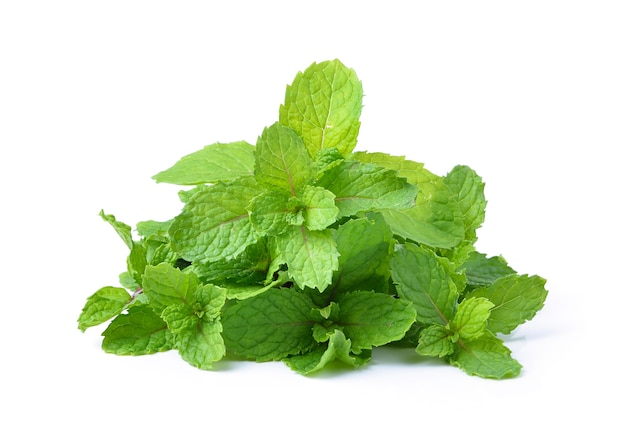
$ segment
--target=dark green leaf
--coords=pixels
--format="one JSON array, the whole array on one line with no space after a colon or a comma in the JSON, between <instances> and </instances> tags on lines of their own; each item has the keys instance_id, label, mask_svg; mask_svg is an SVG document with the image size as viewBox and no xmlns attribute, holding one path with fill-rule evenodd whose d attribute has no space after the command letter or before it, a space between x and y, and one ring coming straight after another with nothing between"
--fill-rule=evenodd
<instances>
[{"instance_id":1,"label":"dark green leaf","mask_svg":"<svg viewBox=\"0 0 626 443\"><path fill-rule=\"evenodd\" d=\"M243 357L260 361L279 360L289 355L297 354L308 351L316 344L312 332L313 323L311 310L314 306L310 299L302 293L294 290L278 289L270 289L265 292L254 297L232 303L226 306L222 315L223 335L227 349Z\"/></svg>"}]
</instances>

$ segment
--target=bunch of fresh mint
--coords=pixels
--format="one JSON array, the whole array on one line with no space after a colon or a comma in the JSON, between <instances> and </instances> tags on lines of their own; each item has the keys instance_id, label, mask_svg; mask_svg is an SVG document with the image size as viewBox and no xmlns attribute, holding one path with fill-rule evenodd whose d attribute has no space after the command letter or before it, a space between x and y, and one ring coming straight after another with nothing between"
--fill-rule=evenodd
<instances>
[{"instance_id":1,"label":"bunch of fresh mint","mask_svg":"<svg viewBox=\"0 0 626 443\"><path fill-rule=\"evenodd\" d=\"M282 361L298 373L309 374L335 361L356 368L370 361L373 348L389 344L412 347L419 355L438 357L473 375L497 379L519 375L521 367L500 338L533 317L544 303L547 294L543 277L517 274L502 257L490 257L475 251L476 231L484 221L486 202L481 178L468 166L456 166L443 178L430 172L420 163L384 153L354 152L360 125L362 86L354 71L337 60L313 64L288 85L277 123L265 128L254 145L245 142L215 143L187 156L154 177L156 181L186 186L179 194L185 208L171 220L138 222L134 236L131 227L101 212L129 248L126 271L120 275L120 287L105 286L89 297L78 321L80 331L111 320L103 333L102 347L106 352L123 355L140 355L175 349L186 362L205 370L223 358Z\"/></svg>"}]
</instances>

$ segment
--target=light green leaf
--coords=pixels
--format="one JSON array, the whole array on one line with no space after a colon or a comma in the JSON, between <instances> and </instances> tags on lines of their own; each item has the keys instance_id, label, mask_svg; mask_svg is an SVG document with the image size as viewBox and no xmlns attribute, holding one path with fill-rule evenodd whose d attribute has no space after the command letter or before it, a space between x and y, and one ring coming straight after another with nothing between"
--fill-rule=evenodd
<instances>
[{"instance_id":1,"label":"light green leaf","mask_svg":"<svg viewBox=\"0 0 626 443\"><path fill-rule=\"evenodd\" d=\"M339 317L337 323L352 343L352 351L358 354L363 349L370 349L374 346L380 346L401 339L416 319L416 314L410 302L403 300L397 299L387 294L361 291L341 294L336 298L336 302L339 306Z\"/></svg>"},{"instance_id":2,"label":"light green leaf","mask_svg":"<svg viewBox=\"0 0 626 443\"><path fill-rule=\"evenodd\" d=\"M470 375L476 375L485 378L490 378L499 379L517 376L521 371L522 366L516 360L512 358L510 350L505 346L501 340L491 334L486 334L476 340L466 341L459 341L454 354L449 357L450 363L466 372Z\"/></svg>"},{"instance_id":3,"label":"light green leaf","mask_svg":"<svg viewBox=\"0 0 626 443\"><path fill-rule=\"evenodd\" d=\"M317 343L322 343L327 342L331 336L337 328L332 322L325 322L319 323L314 324L312 329L313 333L313 337Z\"/></svg>"},{"instance_id":4,"label":"light green leaf","mask_svg":"<svg viewBox=\"0 0 626 443\"><path fill-rule=\"evenodd\" d=\"M325 172L340 164L345 160L343 155L341 153L337 148L326 148L320 151L319 151L315 160L315 164L317 172L317 178L321 177Z\"/></svg>"},{"instance_id":5,"label":"light green leaf","mask_svg":"<svg viewBox=\"0 0 626 443\"><path fill-rule=\"evenodd\" d=\"M220 334L221 326L218 319L220 311L226 300L226 290L212 285L200 285L197 277L192 273L185 273L166 264L155 266L146 267L146 274L144 292L149 302L160 314L174 338L176 347L184 360L201 369L208 369L212 367L212 363L222 358L225 352L223 341Z\"/></svg>"},{"instance_id":6,"label":"light green leaf","mask_svg":"<svg viewBox=\"0 0 626 443\"><path fill-rule=\"evenodd\" d=\"M459 334L460 338L466 340L476 339L482 336L485 330L487 322L494 304L485 298L479 297L465 298L459 305L456 313L450 324L453 331Z\"/></svg>"},{"instance_id":7,"label":"light green leaf","mask_svg":"<svg viewBox=\"0 0 626 443\"><path fill-rule=\"evenodd\" d=\"M538 276L519 275L515 274L497 279L491 286L478 288L470 292L466 297L483 297L491 301L494 305L486 327L492 332L507 334L513 331L516 327L533 318L538 311L543 307L548 292L544 287L546 280Z\"/></svg>"},{"instance_id":8,"label":"light green leaf","mask_svg":"<svg viewBox=\"0 0 626 443\"><path fill-rule=\"evenodd\" d=\"M304 225L311 230L322 230L334 223L337 219L339 211L335 204L335 195L331 192L321 187L309 186L305 186L300 195L300 200L303 207L303 211Z\"/></svg>"},{"instance_id":9,"label":"light green leaf","mask_svg":"<svg viewBox=\"0 0 626 443\"><path fill-rule=\"evenodd\" d=\"M387 292L390 278L389 259L393 246L393 235L388 226L378 214L370 218L352 219L339 226L334 235L339 254L338 269L333 276L333 291L338 293L359 290L372 290L382 292Z\"/></svg>"},{"instance_id":10,"label":"light green leaf","mask_svg":"<svg viewBox=\"0 0 626 443\"><path fill-rule=\"evenodd\" d=\"M294 197L298 189L309 182L314 176L314 164L300 137L289 127L277 123L265 129L257 142L255 156L255 176L258 182L265 185L277 187L290 191Z\"/></svg>"},{"instance_id":11,"label":"light green leaf","mask_svg":"<svg viewBox=\"0 0 626 443\"><path fill-rule=\"evenodd\" d=\"M251 200L259 194L258 183L251 177L246 177L227 183L220 182L214 185L204 187L193 195L186 204L181 214L174 219L169 231L172 247L179 254L188 261L210 262L232 258L244 251L247 246L257 241L258 236L250 221L247 208Z\"/></svg>"},{"instance_id":12,"label":"light green leaf","mask_svg":"<svg viewBox=\"0 0 626 443\"><path fill-rule=\"evenodd\" d=\"M206 370L213 368L213 363L218 361L225 355L226 350L222 336L222 324L216 320L200 320L195 327L185 329L174 335L175 343L181 357L192 366Z\"/></svg>"},{"instance_id":13,"label":"light green leaf","mask_svg":"<svg viewBox=\"0 0 626 443\"><path fill-rule=\"evenodd\" d=\"M338 304L335 302L331 302L323 308L315 309L313 311L313 318L317 321L322 323L329 319L332 322L337 322L339 319L339 313L340 309Z\"/></svg>"},{"instance_id":14,"label":"light green leaf","mask_svg":"<svg viewBox=\"0 0 626 443\"><path fill-rule=\"evenodd\" d=\"M141 288L140 287L140 286L135 280L130 273L126 271L126 272L121 273L119 276L119 282L123 287L132 292L136 291Z\"/></svg>"},{"instance_id":15,"label":"light green leaf","mask_svg":"<svg viewBox=\"0 0 626 443\"><path fill-rule=\"evenodd\" d=\"M165 307L161 313L161 317L167 324L168 329L174 334L187 330L195 328L198 325L199 319L190 305L182 303L177 303Z\"/></svg>"},{"instance_id":16,"label":"light green leaf","mask_svg":"<svg viewBox=\"0 0 626 443\"><path fill-rule=\"evenodd\" d=\"M129 249L132 248L133 242L131 228L130 226L120 221L116 220L115 216L109 214L105 214L102 209L99 214L102 219L110 224L128 247Z\"/></svg>"},{"instance_id":17,"label":"light green leaf","mask_svg":"<svg viewBox=\"0 0 626 443\"><path fill-rule=\"evenodd\" d=\"M201 184L189 189L185 189L178 191L178 195L181 202L186 204L187 203L188 203L195 194L202 191L208 187L209 186L205 184ZM168 232L169 234L169 230L168 228Z\"/></svg>"},{"instance_id":18,"label":"light green leaf","mask_svg":"<svg viewBox=\"0 0 626 443\"><path fill-rule=\"evenodd\" d=\"M443 257L449 260L456 268L458 273L464 274L463 270L458 267L465 262L476 250L475 246L473 241L463 240L451 249L439 249L438 252ZM467 286L467 278L465 278L464 286Z\"/></svg>"},{"instance_id":19,"label":"light green leaf","mask_svg":"<svg viewBox=\"0 0 626 443\"><path fill-rule=\"evenodd\" d=\"M132 246L128 257L127 258L127 269L129 273L137 283L141 286L143 278L143 274L147 265L147 252L143 241L135 242Z\"/></svg>"},{"instance_id":20,"label":"light green leaf","mask_svg":"<svg viewBox=\"0 0 626 443\"><path fill-rule=\"evenodd\" d=\"M303 293L294 290L278 289L271 289L254 297L228 304L222 314L223 336L227 349L243 357L262 361L279 360L289 355L296 354L310 350L316 343L313 338L311 329L314 323L311 312L314 306L309 297Z\"/></svg>"},{"instance_id":21,"label":"light green leaf","mask_svg":"<svg viewBox=\"0 0 626 443\"><path fill-rule=\"evenodd\" d=\"M426 172L417 186L418 192L415 205L411 208L399 210L386 210L382 213L396 235L428 246L440 248L452 248L459 244L465 236L465 229L463 221L463 217L455 197L447 187L441 178Z\"/></svg>"},{"instance_id":22,"label":"light green leaf","mask_svg":"<svg viewBox=\"0 0 626 443\"><path fill-rule=\"evenodd\" d=\"M444 178L444 182L456 197L461 211L463 215L463 220L465 228L465 238L471 241L476 241L476 230L483 224L485 217L485 210L487 202L484 193L484 183L474 170L466 166L458 165L453 168Z\"/></svg>"},{"instance_id":23,"label":"light green leaf","mask_svg":"<svg viewBox=\"0 0 626 443\"><path fill-rule=\"evenodd\" d=\"M312 317L316 323L313 325L313 338L319 343L327 342L337 329L342 329L341 325L338 325L340 308L336 302L331 302L323 308L315 309L312 312Z\"/></svg>"},{"instance_id":24,"label":"light green leaf","mask_svg":"<svg viewBox=\"0 0 626 443\"><path fill-rule=\"evenodd\" d=\"M193 185L226 181L253 174L254 168L254 146L244 141L229 143L217 143L207 146L200 150L183 157L172 167L155 175L153 179L159 182L182 185Z\"/></svg>"},{"instance_id":25,"label":"light green leaf","mask_svg":"<svg viewBox=\"0 0 626 443\"><path fill-rule=\"evenodd\" d=\"M196 291L194 295L194 308L196 315L205 320L219 318L222 308L226 302L227 292L225 288L220 287L210 284L206 284L200 286Z\"/></svg>"},{"instance_id":26,"label":"light green leaf","mask_svg":"<svg viewBox=\"0 0 626 443\"><path fill-rule=\"evenodd\" d=\"M429 356L442 358L453 353L455 348L454 344L451 338L451 333L445 326L438 324L434 324L420 331L418 344L416 348L417 353L424 356Z\"/></svg>"},{"instance_id":27,"label":"light green leaf","mask_svg":"<svg viewBox=\"0 0 626 443\"><path fill-rule=\"evenodd\" d=\"M153 265L157 265L164 262L172 264L181 263L177 254L172 249L169 241L163 242L151 238L143 240L146 248L146 257L145 257L147 264Z\"/></svg>"},{"instance_id":28,"label":"light green leaf","mask_svg":"<svg viewBox=\"0 0 626 443\"><path fill-rule=\"evenodd\" d=\"M154 236L166 237L170 226L173 220L162 222L151 220L145 220L137 223L136 228L138 233L141 237L146 238Z\"/></svg>"},{"instance_id":29,"label":"light green leaf","mask_svg":"<svg viewBox=\"0 0 626 443\"><path fill-rule=\"evenodd\" d=\"M397 209L383 210L382 213L396 235L426 245L439 248L452 248L461 242L465 235L465 228L463 215L457 198L448 187L442 178L424 168L424 164L409 160L402 156L394 156L384 153L354 152L349 158L377 165L397 173L399 177L403 177L418 189L415 205L407 209Z\"/></svg>"},{"instance_id":30,"label":"light green leaf","mask_svg":"<svg viewBox=\"0 0 626 443\"><path fill-rule=\"evenodd\" d=\"M312 231L303 226L292 226L276 238L276 246L279 256L277 260L287 265L287 271L289 276L301 289L305 287L316 288L321 292L331 283L333 272L338 269L338 252L330 230L318 231Z\"/></svg>"},{"instance_id":31,"label":"light green leaf","mask_svg":"<svg viewBox=\"0 0 626 443\"><path fill-rule=\"evenodd\" d=\"M350 216L363 211L372 211L392 208L396 209L409 208L415 203L417 189L406 181L406 179L397 176L395 172L369 163L351 162L343 162L328 170L319 180L317 185L326 188L336 196L335 203L338 208L340 217Z\"/></svg>"},{"instance_id":32,"label":"light green leaf","mask_svg":"<svg viewBox=\"0 0 626 443\"><path fill-rule=\"evenodd\" d=\"M109 325L103 333L104 338L102 344L103 351L120 355L146 355L169 350L173 348L173 341L172 334L168 331L166 323L147 305L139 305L128 308L128 313L117 316Z\"/></svg>"},{"instance_id":33,"label":"light green leaf","mask_svg":"<svg viewBox=\"0 0 626 443\"><path fill-rule=\"evenodd\" d=\"M391 268L392 278L397 287L398 293L401 298L412 302L417 312L417 320L422 323L427 324L439 323L445 325L453 318L456 308L458 294L455 284L446 271L446 267L442 265L437 256L431 251L412 244L407 244L397 248L391 259Z\"/></svg>"},{"instance_id":34,"label":"light green leaf","mask_svg":"<svg viewBox=\"0 0 626 443\"><path fill-rule=\"evenodd\" d=\"M78 319L78 328L84 332L87 328L101 324L107 321L121 313L132 299L126 289L115 287L107 286L100 289L88 298L84 307Z\"/></svg>"},{"instance_id":35,"label":"light green leaf","mask_svg":"<svg viewBox=\"0 0 626 443\"><path fill-rule=\"evenodd\" d=\"M179 316L186 315L212 319L217 318L226 300L227 291L223 288L210 284L201 285L198 278L194 273L182 271L165 263L155 266L147 266L144 281L144 294L151 305L156 311L165 317L171 315L173 320L182 321ZM172 308L171 312L165 313L165 309L177 305L185 305L187 309L177 308ZM175 329L180 329L177 325Z\"/></svg>"},{"instance_id":36,"label":"light green leaf","mask_svg":"<svg viewBox=\"0 0 626 443\"><path fill-rule=\"evenodd\" d=\"M191 304L195 299L195 293L199 286L199 281L195 274L191 273L186 273L165 263L154 266L147 266L144 275L143 288L144 294L155 311L160 314L167 306L182 303Z\"/></svg>"},{"instance_id":37,"label":"light green leaf","mask_svg":"<svg viewBox=\"0 0 626 443\"><path fill-rule=\"evenodd\" d=\"M284 104L280 106L279 120L282 124L293 128L302 138L313 159L322 149L335 147L345 156L353 150L356 144L360 123L359 119L361 114L363 93L361 83L353 70L349 69L338 60L313 64L302 73L298 74L291 85L287 87Z\"/></svg>"},{"instance_id":38,"label":"light green leaf","mask_svg":"<svg viewBox=\"0 0 626 443\"><path fill-rule=\"evenodd\" d=\"M346 338L341 330L336 329L330 335L327 343L322 344L313 350L307 353L288 357L283 360L291 369L303 375L307 375L320 370L335 361L343 363L349 367L356 368L360 367L367 363L371 358L371 350L364 350L359 354L351 353L351 340Z\"/></svg>"},{"instance_id":39,"label":"light green leaf","mask_svg":"<svg viewBox=\"0 0 626 443\"><path fill-rule=\"evenodd\" d=\"M249 206L250 220L256 231L262 235L278 235L285 231L291 224L297 224L298 206L298 200L287 191L277 190L272 190L260 194L251 201Z\"/></svg>"},{"instance_id":40,"label":"light green leaf","mask_svg":"<svg viewBox=\"0 0 626 443\"><path fill-rule=\"evenodd\" d=\"M516 273L516 271L509 266L504 258L500 256L488 257L484 254L476 252L472 252L463 263L459 266L459 270L463 270L466 276L468 285L473 286L488 286L492 284L498 279Z\"/></svg>"},{"instance_id":41,"label":"light green leaf","mask_svg":"<svg viewBox=\"0 0 626 443\"><path fill-rule=\"evenodd\" d=\"M445 268L447 274L453 282L456 288L457 295L463 293L467 285L467 281L465 276L463 272L458 270L456 264L447 257L436 254L438 262Z\"/></svg>"},{"instance_id":42,"label":"light green leaf","mask_svg":"<svg viewBox=\"0 0 626 443\"><path fill-rule=\"evenodd\" d=\"M375 164L385 168L386 169L396 171L398 176L407 178L411 183L416 184L420 182L419 177L422 176L424 168L424 164L412 160L408 160L403 156L395 156L390 154L379 152L355 151L350 154L347 158L349 160Z\"/></svg>"}]
</instances>

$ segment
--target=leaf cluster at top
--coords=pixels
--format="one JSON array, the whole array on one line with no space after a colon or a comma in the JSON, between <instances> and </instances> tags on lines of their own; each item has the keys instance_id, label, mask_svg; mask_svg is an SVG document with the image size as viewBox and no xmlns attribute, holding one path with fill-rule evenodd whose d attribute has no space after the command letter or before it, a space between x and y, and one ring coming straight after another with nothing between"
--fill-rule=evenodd
<instances>
[{"instance_id":1,"label":"leaf cluster at top","mask_svg":"<svg viewBox=\"0 0 626 443\"><path fill-rule=\"evenodd\" d=\"M370 361L373 348L390 344L413 347L418 354L442 359L472 375L491 378L518 376L521 368L501 338L534 316L543 306L547 293L542 277L517 274L502 257L489 257L476 251L477 230L484 221L486 204L483 181L470 167L459 165L444 176L435 175L418 162L381 152L355 151L360 125L363 91L355 72L336 60L312 64L288 86L277 122L264 128L254 145L247 142L215 143L188 155L154 177L155 181L187 187L179 192L183 210L171 220L138 222L135 237L130 226L103 212L99 215L114 228L129 249L125 271L120 276L120 286L105 286L89 297L77 322L82 330L107 322L102 346L108 353L139 355L175 349L187 363L206 370L225 357L284 362L302 375L315 372L333 362L349 367L359 367Z\"/></svg>"}]
</instances>

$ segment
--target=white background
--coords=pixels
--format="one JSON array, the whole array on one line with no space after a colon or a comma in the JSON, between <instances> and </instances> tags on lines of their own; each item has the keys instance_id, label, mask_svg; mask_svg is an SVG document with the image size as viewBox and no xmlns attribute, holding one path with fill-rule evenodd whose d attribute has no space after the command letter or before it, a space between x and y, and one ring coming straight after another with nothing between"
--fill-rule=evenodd
<instances>
[{"instance_id":1,"label":"white background","mask_svg":"<svg viewBox=\"0 0 626 443\"><path fill-rule=\"evenodd\" d=\"M626 10L620 1L448 1L430 2L282 1L177 2L105 1L0 2L0 95L1 289L0 440L5 442L46 441L257 441L390 441L547 441L551 438L604 442L624 441L623 419L624 375L624 184L621 154L626 146ZM75 322L87 297L102 286L114 284L125 267L126 247L97 215L101 208L129 224L146 219L168 219L180 210L176 186L157 184L150 177L185 155L213 142L254 141L264 128L276 121L287 83L313 62L337 58L356 70L366 91L358 149L404 155L443 175L456 164L468 164L484 178L489 204L477 248L490 255L503 255L518 272L544 276L550 293L544 309L506 341L524 367L520 378L502 381L484 380L407 352L375 350L372 363L361 370L302 377L280 363L223 362L212 372L196 370L172 352L146 357L118 357L99 350L101 327L80 333Z\"/></svg>"}]
</instances>

